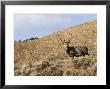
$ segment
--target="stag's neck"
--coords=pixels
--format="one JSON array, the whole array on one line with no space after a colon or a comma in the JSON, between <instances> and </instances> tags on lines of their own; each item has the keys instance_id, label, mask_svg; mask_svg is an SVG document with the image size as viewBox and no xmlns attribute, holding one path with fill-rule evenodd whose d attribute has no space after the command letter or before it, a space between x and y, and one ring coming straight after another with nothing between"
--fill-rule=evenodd
<instances>
[{"instance_id":1,"label":"stag's neck","mask_svg":"<svg viewBox=\"0 0 110 89\"><path fill-rule=\"evenodd\" d=\"M69 49L69 46L64 46L65 51Z\"/></svg>"}]
</instances>

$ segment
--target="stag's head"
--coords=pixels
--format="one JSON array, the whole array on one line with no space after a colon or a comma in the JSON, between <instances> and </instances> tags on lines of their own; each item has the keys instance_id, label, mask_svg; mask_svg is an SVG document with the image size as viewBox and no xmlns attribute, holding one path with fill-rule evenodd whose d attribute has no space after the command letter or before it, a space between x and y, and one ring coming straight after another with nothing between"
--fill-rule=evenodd
<instances>
[{"instance_id":1,"label":"stag's head","mask_svg":"<svg viewBox=\"0 0 110 89\"><path fill-rule=\"evenodd\" d=\"M69 46L70 48L70 43L72 34L68 32L67 31L68 37L66 37L63 33L59 33L58 36L58 37L60 41L60 44L61 42L66 50Z\"/></svg>"}]
</instances>

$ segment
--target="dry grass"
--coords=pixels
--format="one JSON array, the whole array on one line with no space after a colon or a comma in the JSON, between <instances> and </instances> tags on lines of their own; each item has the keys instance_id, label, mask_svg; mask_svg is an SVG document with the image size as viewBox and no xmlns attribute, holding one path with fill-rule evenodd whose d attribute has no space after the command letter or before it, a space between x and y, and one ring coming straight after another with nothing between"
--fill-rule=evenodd
<instances>
[{"instance_id":1,"label":"dry grass","mask_svg":"<svg viewBox=\"0 0 110 89\"><path fill-rule=\"evenodd\" d=\"M52 34L39 39L32 40L25 42L16 42L14 45L14 75L17 76L96 76L97 72L97 52L96 48L97 42L96 41L97 34L96 25L96 21L93 21L86 23L65 29L61 31L60 32L61 33L63 33L66 39L69 37L69 34L67 34L67 31L71 33L72 33L71 39L72 37L71 44L72 45L76 46L80 46L84 45L88 47L90 55L85 57L76 57L73 59L72 59L68 56L64 50L63 46L59 41L58 34L59 32L54 33ZM41 65L45 62L47 62L47 64L45 66Z\"/></svg>"}]
</instances>

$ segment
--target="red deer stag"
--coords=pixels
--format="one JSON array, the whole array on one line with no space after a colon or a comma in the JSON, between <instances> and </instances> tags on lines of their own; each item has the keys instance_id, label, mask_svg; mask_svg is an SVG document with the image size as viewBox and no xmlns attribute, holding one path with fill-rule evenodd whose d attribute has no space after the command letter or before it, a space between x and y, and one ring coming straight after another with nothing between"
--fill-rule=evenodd
<instances>
[{"instance_id":1,"label":"red deer stag","mask_svg":"<svg viewBox=\"0 0 110 89\"><path fill-rule=\"evenodd\" d=\"M68 33L70 37L68 40L62 40L65 38L63 36L63 39L61 37L61 33L60 35L58 34L59 39L63 45L66 52L69 56L73 58L76 57L82 56L89 55L88 52L88 48L85 46L70 46L70 42L72 37L72 34L68 32ZM64 34L62 35L64 36Z\"/></svg>"}]
</instances>

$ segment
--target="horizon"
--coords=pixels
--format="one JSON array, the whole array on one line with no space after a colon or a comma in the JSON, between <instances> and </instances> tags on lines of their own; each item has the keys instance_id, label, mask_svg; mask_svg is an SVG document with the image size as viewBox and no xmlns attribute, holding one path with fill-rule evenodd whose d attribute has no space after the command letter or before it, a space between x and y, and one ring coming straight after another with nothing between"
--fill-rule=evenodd
<instances>
[{"instance_id":1,"label":"horizon","mask_svg":"<svg viewBox=\"0 0 110 89\"><path fill-rule=\"evenodd\" d=\"M66 28L73 27L80 24L90 21L96 20L97 18L96 14L15 14L14 17L14 40L18 41L19 40L23 41L24 40L31 38L36 37L40 38L51 34L54 32L60 31Z\"/></svg>"}]
</instances>

